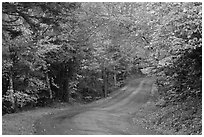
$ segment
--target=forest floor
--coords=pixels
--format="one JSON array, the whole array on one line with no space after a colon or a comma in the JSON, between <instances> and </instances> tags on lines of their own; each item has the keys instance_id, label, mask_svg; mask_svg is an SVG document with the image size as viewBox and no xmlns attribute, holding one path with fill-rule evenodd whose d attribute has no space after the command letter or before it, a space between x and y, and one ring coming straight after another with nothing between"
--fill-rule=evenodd
<instances>
[{"instance_id":1,"label":"forest floor","mask_svg":"<svg viewBox=\"0 0 204 137\"><path fill-rule=\"evenodd\" d=\"M148 78L142 78L131 81L124 87L120 89L115 91L107 98L103 99L84 105L57 104L52 107L39 108L32 110L14 114L10 114L4 115L2 119L3 125L3 135L8 134L18 135L21 134L27 135L32 134L36 134L40 135L47 134L64 135L62 134L79 135L121 135L142 135L165 134L175 134L175 132L170 130L163 130L158 128L153 127L150 123L143 121L147 121L150 115L154 112L159 111L160 108L156 107L152 95L152 87L155 80Z\"/></svg>"}]
</instances>

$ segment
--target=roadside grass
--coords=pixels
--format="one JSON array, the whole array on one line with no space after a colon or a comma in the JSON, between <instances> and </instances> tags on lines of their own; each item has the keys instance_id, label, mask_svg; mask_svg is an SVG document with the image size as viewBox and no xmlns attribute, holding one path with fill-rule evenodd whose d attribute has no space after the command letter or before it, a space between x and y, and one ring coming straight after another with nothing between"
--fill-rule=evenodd
<instances>
[{"instance_id":1,"label":"roadside grass","mask_svg":"<svg viewBox=\"0 0 204 137\"><path fill-rule=\"evenodd\" d=\"M5 135L30 135L34 134L34 122L44 116L49 114L56 113L62 110L70 109L72 106L71 104L67 103L55 103L51 106L39 108L35 108L30 110L19 112L20 113L7 114L3 116L2 117L2 134Z\"/></svg>"},{"instance_id":2,"label":"roadside grass","mask_svg":"<svg viewBox=\"0 0 204 137\"><path fill-rule=\"evenodd\" d=\"M163 134L168 135L201 135L202 133L202 106L200 102L200 104L195 101L192 100L187 102L181 103L177 103L177 105L170 105L161 107L157 106L155 102L149 102L145 104L144 104L140 107L138 112L135 113L135 118L134 116L133 120L135 124L139 124L144 127L147 128L155 130Z\"/></svg>"}]
</instances>

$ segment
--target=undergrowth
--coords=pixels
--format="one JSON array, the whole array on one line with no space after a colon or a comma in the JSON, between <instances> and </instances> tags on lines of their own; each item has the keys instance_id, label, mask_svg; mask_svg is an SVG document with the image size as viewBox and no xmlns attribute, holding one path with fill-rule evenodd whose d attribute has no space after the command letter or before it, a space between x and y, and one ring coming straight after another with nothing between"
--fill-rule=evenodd
<instances>
[{"instance_id":1,"label":"undergrowth","mask_svg":"<svg viewBox=\"0 0 204 137\"><path fill-rule=\"evenodd\" d=\"M157 106L156 107L156 103L152 103L144 104L136 114L137 119L137 123L139 123L147 128L149 128L157 131L167 135L201 135L202 133L202 105L195 100L190 100L192 101L188 101L181 103L177 103L177 105L170 105L161 107Z\"/></svg>"}]
</instances>

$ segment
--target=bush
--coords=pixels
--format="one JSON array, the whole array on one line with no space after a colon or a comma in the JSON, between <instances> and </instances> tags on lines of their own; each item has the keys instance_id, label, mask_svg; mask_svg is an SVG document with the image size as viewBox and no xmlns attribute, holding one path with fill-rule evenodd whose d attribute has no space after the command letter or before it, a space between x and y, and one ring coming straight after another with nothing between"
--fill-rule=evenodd
<instances>
[{"instance_id":1,"label":"bush","mask_svg":"<svg viewBox=\"0 0 204 137\"><path fill-rule=\"evenodd\" d=\"M189 50L185 51L183 55L174 62L174 64L164 69L164 73L163 77L165 77L166 78L158 81L158 85L160 89L160 94L165 97L165 99L169 101L170 102L178 101L180 102L184 101L190 97L192 97L200 100L202 97L202 89L201 91L202 85L202 49L203 48L199 47L198 48L191 50Z\"/></svg>"},{"instance_id":2,"label":"bush","mask_svg":"<svg viewBox=\"0 0 204 137\"><path fill-rule=\"evenodd\" d=\"M13 108L12 107L12 98L11 94L7 94L3 96L2 101L2 113L4 114L8 113L12 113L16 111L16 109L20 109L29 104L36 104L37 98L37 97L33 95L29 95L29 94L18 91L15 91L14 95L15 99L15 106L17 107Z\"/></svg>"}]
</instances>

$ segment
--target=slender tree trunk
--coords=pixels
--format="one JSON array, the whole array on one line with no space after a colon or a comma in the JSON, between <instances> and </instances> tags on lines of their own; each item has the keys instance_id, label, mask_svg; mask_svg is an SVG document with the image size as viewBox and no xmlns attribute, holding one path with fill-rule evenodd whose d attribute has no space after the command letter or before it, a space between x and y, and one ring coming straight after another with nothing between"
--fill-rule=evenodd
<instances>
[{"instance_id":1,"label":"slender tree trunk","mask_svg":"<svg viewBox=\"0 0 204 137\"><path fill-rule=\"evenodd\" d=\"M63 69L62 78L62 100L65 102L69 102L69 93L70 95L69 90L69 80L67 68L66 66L62 67L65 69Z\"/></svg>"},{"instance_id":2,"label":"slender tree trunk","mask_svg":"<svg viewBox=\"0 0 204 137\"><path fill-rule=\"evenodd\" d=\"M51 100L53 97L52 90L51 89L49 76L47 71L46 74L46 82L49 94Z\"/></svg>"},{"instance_id":3,"label":"slender tree trunk","mask_svg":"<svg viewBox=\"0 0 204 137\"><path fill-rule=\"evenodd\" d=\"M11 97L11 101L13 110L15 111L16 109L16 102L17 104L16 100L17 102L14 92L13 80L12 73L9 77L9 93Z\"/></svg>"},{"instance_id":4,"label":"slender tree trunk","mask_svg":"<svg viewBox=\"0 0 204 137\"><path fill-rule=\"evenodd\" d=\"M117 76L115 66L114 68L114 72L113 76L114 82L114 86L118 85L117 84Z\"/></svg>"},{"instance_id":5,"label":"slender tree trunk","mask_svg":"<svg viewBox=\"0 0 204 137\"><path fill-rule=\"evenodd\" d=\"M67 102L70 102L70 93L69 82L69 78L67 81Z\"/></svg>"},{"instance_id":6,"label":"slender tree trunk","mask_svg":"<svg viewBox=\"0 0 204 137\"><path fill-rule=\"evenodd\" d=\"M63 101L68 102L69 102L70 97L69 88L69 82L68 78L65 78L64 82L63 83Z\"/></svg>"},{"instance_id":7,"label":"slender tree trunk","mask_svg":"<svg viewBox=\"0 0 204 137\"><path fill-rule=\"evenodd\" d=\"M113 76L114 82L114 86L118 85L117 84L117 81L116 74L115 72Z\"/></svg>"},{"instance_id":8,"label":"slender tree trunk","mask_svg":"<svg viewBox=\"0 0 204 137\"><path fill-rule=\"evenodd\" d=\"M103 66L102 73L103 85L104 97L107 97L107 74L105 73L107 73L105 68Z\"/></svg>"},{"instance_id":9,"label":"slender tree trunk","mask_svg":"<svg viewBox=\"0 0 204 137\"><path fill-rule=\"evenodd\" d=\"M12 67L11 65L9 72L10 70L9 83L9 95L11 95L11 101L13 110L16 111L17 107L17 99L15 95L14 84L13 77L14 79L13 71L13 67L14 65L17 61L16 57L16 53L12 47L14 45L10 45L9 43L9 48L10 56L9 54L11 61L12 59Z\"/></svg>"}]
</instances>

